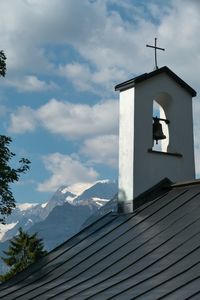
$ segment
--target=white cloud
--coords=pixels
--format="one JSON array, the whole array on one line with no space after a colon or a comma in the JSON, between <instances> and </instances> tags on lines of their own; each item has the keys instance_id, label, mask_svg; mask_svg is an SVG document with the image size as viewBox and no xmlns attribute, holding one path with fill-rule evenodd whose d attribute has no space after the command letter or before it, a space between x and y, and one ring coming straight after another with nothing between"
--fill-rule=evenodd
<instances>
[{"instance_id":1,"label":"white cloud","mask_svg":"<svg viewBox=\"0 0 200 300\"><path fill-rule=\"evenodd\" d=\"M60 65L59 68L59 74L71 80L76 87L80 90L83 91L90 90L94 90L94 88L91 83L92 73L88 65L77 63L71 63L73 64Z\"/></svg>"},{"instance_id":2,"label":"white cloud","mask_svg":"<svg viewBox=\"0 0 200 300\"><path fill-rule=\"evenodd\" d=\"M185 0L167 1L167 5L161 5L159 1L149 1L144 5L136 5L130 0L89 1L75 0L59 0L55 1L43 0L21 1L1 0L1 46L5 51L8 57L8 69L10 73L35 74L54 74L65 77L81 90L90 90L104 94L112 90L114 84L139 74L153 70L154 64L152 50L145 47L145 43L152 43L155 36L157 36L159 46L166 48L165 52L158 53L158 66L167 65L197 90L199 83L199 73L200 57L199 53L200 43L199 35L200 29L200 21L199 16L200 2L193 0ZM37 125L42 126L51 132L70 138L90 137L90 141L84 144L84 151L91 157L88 148L88 144L95 148L95 142L91 142L91 137L110 134L115 135L117 131L118 119L117 104L102 103L97 105L73 104L56 100L52 100L37 110L32 110L28 107L20 109L11 115L11 123L10 130L16 132L33 131ZM57 66L52 61L47 49L47 45L53 45L72 46L76 52L77 61L71 61L68 56ZM200 129L200 124L195 121L197 169L199 166L199 152L198 133ZM123 7L123 13L129 16L125 19L112 5L112 10L107 8L107 2ZM36 81L41 76L37 76L32 87L44 88L45 83ZM195 120L199 118L199 104L194 109Z\"/></svg>"},{"instance_id":3,"label":"white cloud","mask_svg":"<svg viewBox=\"0 0 200 300\"><path fill-rule=\"evenodd\" d=\"M137 20L138 24L134 25L127 21L123 20L117 11L108 11L107 4L108 1L57 0L57 2L44 0L42 1L28 1L16 0L11 6L11 0L1 0L1 7L2 17L0 30L2 47L8 56L8 75L13 72L19 76L21 72L26 74L27 72L46 74L56 74L57 72L66 76L81 90L91 89L92 84L105 85L103 90L111 91L113 87L113 82L124 79L125 72L133 72L141 71L141 66L147 56L146 51L139 46L144 43L144 37L152 35L156 27L149 22L145 23ZM52 62L51 57L48 52L46 45L71 45L85 62L63 62L57 71L56 64ZM138 58L133 60L133 55Z\"/></svg>"},{"instance_id":4,"label":"white cloud","mask_svg":"<svg viewBox=\"0 0 200 300\"><path fill-rule=\"evenodd\" d=\"M73 83L75 87L81 91L90 91L96 94L104 95L105 94L111 94L114 90L114 80L119 82L126 78L125 71L117 67L109 66L93 71L89 68L89 65L78 63L71 63L73 64L60 65L58 74L69 79Z\"/></svg>"},{"instance_id":5,"label":"white cloud","mask_svg":"<svg viewBox=\"0 0 200 300\"><path fill-rule=\"evenodd\" d=\"M84 70L89 62L92 66L89 72L102 74L105 69L110 76L104 79L104 84L109 80L115 80L119 72L126 71L128 76L132 73L140 73L147 70L151 65L153 55L150 50L145 48L145 44L152 41L154 36L158 34L159 42L165 46L167 51L165 55L160 55L160 61L178 66L181 70L188 71L188 64L183 64L186 54L193 67L196 60L200 42L197 38L200 24L198 14L200 2L183 0L169 1L161 6L159 2L149 1L145 6L136 4L131 1L94 1L70 0L44 1L1 0L1 26L0 30L2 47L8 55L8 69L12 71L29 70L43 72L55 71L56 66L52 63L45 45L71 45L85 61ZM118 7L122 6L129 18L124 19L120 11L113 7L108 10L108 3L113 3ZM77 62L67 62L66 67L77 67ZM72 81L76 78L73 70L68 70L68 75L72 72ZM190 54L195 53L196 59ZM190 25L185 21L190 19ZM78 79L81 70L77 73ZM110 70L116 70L115 74ZM86 79L82 78L84 84ZM61 67L65 69L65 64Z\"/></svg>"},{"instance_id":6,"label":"white cloud","mask_svg":"<svg viewBox=\"0 0 200 300\"><path fill-rule=\"evenodd\" d=\"M94 138L88 139L85 140L83 145L81 149L81 153L87 156L92 163L98 163L108 165L115 168L118 168L118 135L104 135L102 136L98 136Z\"/></svg>"},{"instance_id":7,"label":"white cloud","mask_svg":"<svg viewBox=\"0 0 200 300\"><path fill-rule=\"evenodd\" d=\"M50 1L46 0L37 0L29 1L17 0L13 2L12 0L1 0L1 26L0 31L2 48L6 51L8 58L8 69L14 71L26 70L32 68L32 70L38 70L46 72L50 70L53 70L54 66L49 60L44 47L45 43L52 44L76 44L78 40L79 43L85 41L86 37L96 30L91 24L95 24L95 27L104 22L105 10L105 5L98 1L92 4L90 1L72 0L65 1L65 0Z\"/></svg>"},{"instance_id":8,"label":"white cloud","mask_svg":"<svg viewBox=\"0 0 200 300\"><path fill-rule=\"evenodd\" d=\"M62 185L72 185L78 182L82 183L86 183L95 181L98 177L98 173L91 167L87 166L83 163L76 157L59 153L53 153L43 158L43 161L47 170L51 173L51 177L38 185L38 191L43 192L55 191L59 187Z\"/></svg>"},{"instance_id":9,"label":"white cloud","mask_svg":"<svg viewBox=\"0 0 200 300\"><path fill-rule=\"evenodd\" d=\"M153 41L154 35L158 37L160 46L166 47L166 52L159 55L159 65L170 65L187 79L195 82L198 72L196 65L200 63L200 57L198 53L200 42L197 38L200 27L198 12L200 2L183 0L169 1L163 5L156 1L149 1L144 5L135 4L131 1L93 1L71 0L43 1L1 0L1 7L2 16L0 29L1 39L1 44L8 57L8 74L16 71L18 75L23 72L47 74L59 74L66 77L81 90L105 91L109 92L113 89L113 84L130 77L153 69L153 52L145 47L145 43ZM59 45L72 46L78 54L78 61L69 61L67 57L65 62L61 62L59 68L52 61L47 49L47 45ZM122 16L118 7L122 7L127 19ZM94 85L104 87L98 90ZM190 25L185 21L190 19ZM108 9L110 3L114 5Z\"/></svg>"},{"instance_id":10,"label":"white cloud","mask_svg":"<svg viewBox=\"0 0 200 300\"><path fill-rule=\"evenodd\" d=\"M21 133L33 131L38 126L42 126L52 133L61 135L68 138L73 139L103 134L112 134L118 132L118 102L113 100L98 103L94 105L82 104L75 104L68 102L63 102L53 99L35 111L29 107L24 106L19 108L16 112L11 114L9 131L17 133Z\"/></svg>"},{"instance_id":11,"label":"white cloud","mask_svg":"<svg viewBox=\"0 0 200 300\"><path fill-rule=\"evenodd\" d=\"M117 131L118 125L118 105L117 101L113 101L111 100L96 104L92 106L85 104L74 104L67 102L60 102L56 100L51 100L45 105L41 107L38 111L38 115L42 122L44 127L50 131L50 132L60 134L69 138L76 138L105 133L103 132L112 133Z\"/></svg>"},{"instance_id":12,"label":"white cloud","mask_svg":"<svg viewBox=\"0 0 200 300\"><path fill-rule=\"evenodd\" d=\"M198 12L200 8L200 2L192 0L190 1L184 0L182 1L179 0L171 2L171 8L170 13L166 14L162 19L158 28L158 38L160 36L161 44L166 50L165 54L159 56L160 65L167 65L186 81L190 84L195 88L197 88L199 84L199 68L196 67L200 65L200 56L199 54L200 40L196 38L198 36L200 29L200 24ZM187 21L185 20L189 20L189 26Z\"/></svg>"},{"instance_id":13,"label":"white cloud","mask_svg":"<svg viewBox=\"0 0 200 300\"><path fill-rule=\"evenodd\" d=\"M57 86L55 83L51 82L47 83L46 81L38 79L37 76L32 75L28 75L17 79L12 79L6 80L6 84L10 86L16 87L17 89L18 90L22 92L42 92L55 89Z\"/></svg>"},{"instance_id":14,"label":"white cloud","mask_svg":"<svg viewBox=\"0 0 200 300\"><path fill-rule=\"evenodd\" d=\"M21 106L23 107L19 107L15 113L11 113L10 118L10 124L8 129L9 131L14 133L21 134L27 132L33 132L35 129L37 125L37 120L35 112L32 108L25 106Z\"/></svg>"}]
</instances>

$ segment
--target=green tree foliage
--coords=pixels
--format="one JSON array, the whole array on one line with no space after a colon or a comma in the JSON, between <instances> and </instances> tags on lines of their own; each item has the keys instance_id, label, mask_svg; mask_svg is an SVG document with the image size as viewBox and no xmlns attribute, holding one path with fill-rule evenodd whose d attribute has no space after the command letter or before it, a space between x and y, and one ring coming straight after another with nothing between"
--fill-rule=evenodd
<instances>
[{"instance_id":1,"label":"green tree foliage","mask_svg":"<svg viewBox=\"0 0 200 300\"><path fill-rule=\"evenodd\" d=\"M11 191L10 184L18 181L21 173L25 173L29 168L30 160L23 158L19 161L20 166L15 169L10 166L10 160L16 155L9 150L9 146L12 141L11 138L0 134L0 223L5 224L5 215L9 215L12 211L15 206L15 200ZM3 51L0 49L0 77L5 77L6 73L6 57Z\"/></svg>"},{"instance_id":2,"label":"green tree foliage","mask_svg":"<svg viewBox=\"0 0 200 300\"><path fill-rule=\"evenodd\" d=\"M18 181L21 173L25 173L29 168L30 161L27 159L23 158L19 160L19 164L20 164L18 168L13 168L9 165L10 161L15 155L15 154L10 151L9 146L12 141L11 138L3 135L0 135L0 211L1 217L0 222L5 223L5 219L4 216L10 214L15 206L15 200L12 193L10 186L10 184Z\"/></svg>"},{"instance_id":3,"label":"green tree foliage","mask_svg":"<svg viewBox=\"0 0 200 300\"><path fill-rule=\"evenodd\" d=\"M30 235L22 230L22 228L19 228L19 234L13 238L10 242L10 243L9 247L7 251L4 251L4 254L8 257L1 257L5 264L10 267L10 269L6 274L2 275L0 275L0 281L2 282L7 280L11 278L19 272L25 269L26 267L35 262L42 257L48 253L44 250L42 239L38 238L37 234Z\"/></svg>"},{"instance_id":4,"label":"green tree foliage","mask_svg":"<svg viewBox=\"0 0 200 300\"><path fill-rule=\"evenodd\" d=\"M0 76L1 76L5 77L6 71L6 57L2 49L0 52Z\"/></svg>"}]
</instances>

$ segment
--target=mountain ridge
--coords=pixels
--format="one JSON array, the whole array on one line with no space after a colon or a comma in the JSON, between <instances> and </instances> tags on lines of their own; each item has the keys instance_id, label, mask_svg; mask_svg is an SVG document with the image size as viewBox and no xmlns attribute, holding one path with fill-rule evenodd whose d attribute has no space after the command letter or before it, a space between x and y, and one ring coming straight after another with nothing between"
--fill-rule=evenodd
<instances>
[{"instance_id":1,"label":"mountain ridge","mask_svg":"<svg viewBox=\"0 0 200 300\"><path fill-rule=\"evenodd\" d=\"M49 251L75 234L82 228L83 224L87 224L87 220L93 221L92 220L99 217L107 212L102 208L107 207L111 210L114 210L113 205L109 206L108 203L113 198L116 193L118 188L117 181L109 180L95 182L90 188L86 188L80 195L76 195L69 191L67 186L61 186L46 203L36 204L24 203L23 205L19 204L8 219L11 227L6 231L1 239L0 250L0 257L3 253L2 250L6 248L10 239L17 234L19 227L21 227L26 231L33 233L38 232L39 237L43 239L45 248ZM5 266L0 267L0 272L5 271ZM0 228L5 225L1 225Z\"/></svg>"}]
</instances>

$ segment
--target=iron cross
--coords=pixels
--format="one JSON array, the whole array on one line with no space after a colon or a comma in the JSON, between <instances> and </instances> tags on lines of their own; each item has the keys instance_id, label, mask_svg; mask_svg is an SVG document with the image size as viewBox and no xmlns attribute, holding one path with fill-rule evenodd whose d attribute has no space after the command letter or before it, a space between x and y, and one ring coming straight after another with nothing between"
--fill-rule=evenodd
<instances>
[{"instance_id":1,"label":"iron cross","mask_svg":"<svg viewBox=\"0 0 200 300\"><path fill-rule=\"evenodd\" d=\"M165 51L165 49L163 48L157 47L157 38L155 38L155 45L154 46L148 45L146 45L146 47L150 47L155 49L155 69L157 70L158 69L157 60L157 54L156 50L161 50Z\"/></svg>"}]
</instances>

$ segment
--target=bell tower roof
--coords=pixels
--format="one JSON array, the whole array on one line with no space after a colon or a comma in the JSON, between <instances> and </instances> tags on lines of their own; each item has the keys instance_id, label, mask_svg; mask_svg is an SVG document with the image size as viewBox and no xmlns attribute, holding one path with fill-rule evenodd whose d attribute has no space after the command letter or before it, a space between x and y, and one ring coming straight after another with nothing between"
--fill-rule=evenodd
<instances>
[{"instance_id":1,"label":"bell tower roof","mask_svg":"<svg viewBox=\"0 0 200 300\"><path fill-rule=\"evenodd\" d=\"M197 96L196 95L196 91L191 87L184 81L166 66L164 66L149 73L145 73L129 80L121 83L115 86L115 90L118 91L118 90L121 91L126 90L133 87L138 83L142 82L149 79L162 73L165 73L170 77L179 85L183 88L193 97Z\"/></svg>"}]
</instances>

